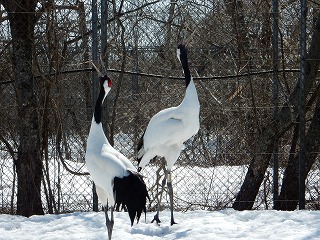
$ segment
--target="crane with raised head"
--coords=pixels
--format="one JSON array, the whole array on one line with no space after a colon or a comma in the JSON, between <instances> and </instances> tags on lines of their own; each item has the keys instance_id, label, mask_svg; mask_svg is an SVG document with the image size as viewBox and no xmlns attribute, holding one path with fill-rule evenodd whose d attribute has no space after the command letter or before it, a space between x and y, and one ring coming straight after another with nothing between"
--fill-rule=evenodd
<instances>
[{"instance_id":1,"label":"crane with raised head","mask_svg":"<svg viewBox=\"0 0 320 240\"><path fill-rule=\"evenodd\" d=\"M179 157L181 152L184 148L184 142L189 139L198 132L200 126L199 119L200 106L197 91L191 75L189 68L187 52L187 48L185 44L180 44L177 49L177 56L183 68L185 82L186 86L185 95L180 105L161 110L151 118L144 133L140 139L138 146L138 168L139 172L143 168L156 156L164 158L166 163L165 176L162 182L160 197L158 200L158 207L157 212L152 222L160 223L159 215L160 203L164 187L167 181L167 186L170 200L171 220L171 225L175 224L173 213L173 195L171 171L173 166Z\"/></svg>"}]
</instances>

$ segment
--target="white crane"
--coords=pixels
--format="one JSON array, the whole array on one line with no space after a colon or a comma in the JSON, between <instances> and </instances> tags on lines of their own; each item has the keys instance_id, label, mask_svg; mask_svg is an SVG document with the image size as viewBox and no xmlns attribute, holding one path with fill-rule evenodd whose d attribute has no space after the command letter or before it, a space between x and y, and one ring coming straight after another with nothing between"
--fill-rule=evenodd
<instances>
[{"instance_id":1,"label":"white crane","mask_svg":"<svg viewBox=\"0 0 320 240\"><path fill-rule=\"evenodd\" d=\"M111 90L112 80L106 75L100 77L100 92L95 105L94 113L88 138L85 158L86 162L86 166L95 184L99 201L103 204L104 207L109 240L111 239L114 222L114 218L113 213L114 209L119 210L119 207L126 207L131 221L131 227L135 218L136 218L138 222L142 212L146 213L146 199L148 196L146 186L140 173L137 172L131 161L111 146L104 133L101 121L101 110L102 104L109 91ZM108 202L110 206L111 217L108 216Z\"/></svg>"},{"instance_id":2,"label":"white crane","mask_svg":"<svg viewBox=\"0 0 320 240\"><path fill-rule=\"evenodd\" d=\"M187 47L183 44L179 44L177 51L177 56L182 66L185 76L186 90L184 98L179 106L165 109L159 112L152 117L145 131L138 144L138 172L150 162L150 160L157 156L165 158L166 164L165 176L162 182L162 186L160 196L158 199L158 207L157 212L152 222L156 221L159 225L160 222L159 217L160 203L166 180L169 193L171 216L171 225L175 224L173 213L173 196L171 170L178 158L181 152L184 148L184 142L186 141L198 132L200 126L199 121L200 104L198 98L197 91L189 70L187 52Z\"/></svg>"}]
</instances>

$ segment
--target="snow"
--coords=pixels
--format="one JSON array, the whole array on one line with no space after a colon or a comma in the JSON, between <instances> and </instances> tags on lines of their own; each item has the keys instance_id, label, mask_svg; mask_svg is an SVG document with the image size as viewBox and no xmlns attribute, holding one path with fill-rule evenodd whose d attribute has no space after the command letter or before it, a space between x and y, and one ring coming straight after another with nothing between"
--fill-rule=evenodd
<instances>
[{"instance_id":1,"label":"snow","mask_svg":"<svg viewBox=\"0 0 320 240\"><path fill-rule=\"evenodd\" d=\"M299 210L291 212L270 210L250 211L236 211L232 209L225 209L217 211L206 211L202 210L183 212L175 212L175 220L179 223L170 227L170 214L168 210L160 212L160 218L162 222L160 226L150 223L154 216L154 212L148 212L145 221L144 216L137 225L136 223L131 227L128 215L124 212L115 212L115 223L113 233L113 239L135 239L139 240L176 239L196 239L207 240L217 239L221 240L228 239L280 239L284 240L313 239L320 239L320 211L313 211ZM54 239L107 239L104 214L103 212L76 212L65 214L55 215L33 216L29 218L4 214L0 216L0 239L39 239L43 240Z\"/></svg>"}]
</instances>

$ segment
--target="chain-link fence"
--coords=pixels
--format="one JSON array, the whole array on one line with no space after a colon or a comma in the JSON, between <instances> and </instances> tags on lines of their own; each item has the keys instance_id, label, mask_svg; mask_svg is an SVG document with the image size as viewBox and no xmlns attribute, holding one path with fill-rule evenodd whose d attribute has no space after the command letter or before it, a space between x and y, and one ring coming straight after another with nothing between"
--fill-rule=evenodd
<instances>
[{"instance_id":1,"label":"chain-link fence","mask_svg":"<svg viewBox=\"0 0 320 240\"><path fill-rule=\"evenodd\" d=\"M274 20L270 1L133 1L105 1L106 11L100 11L100 2L98 1L99 18L95 26L99 36L96 40L92 29L91 2L63 1L39 1L36 11L40 14L35 29L32 69L38 108L40 149L43 164L42 191L42 203L46 212L54 213L74 211L87 211L92 209L92 183L85 169L84 158L86 141L92 117L93 93L97 86L93 82L90 62L94 48L92 42L97 41L100 48L99 55L114 83L112 90L106 100L103 118L106 135L113 145L136 164L136 146L151 117L161 109L179 105L184 95L185 89L181 66L176 57L177 43L188 42L190 67L198 92L201 107L200 118L200 129L197 135L185 143L186 147L172 170L175 210L216 209L232 207L257 157L261 155L268 159L266 169L259 172L264 176L254 200L253 209L271 209L279 195L275 193L275 179L280 182L276 189L283 191L284 178L296 179L296 175L285 174L289 166L299 154L299 148L297 134L295 106L288 105L299 80L299 25L300 1L281 1L279 8L279 59L273 59L272 24ZM12 52L12 40L8 15L3 3L0 7L0 59L1 63L0 106L1 115L0 142L0 213L14 213L16 208L17 180L15 163L19 147L19 116L17 112L17 90L13 70L15 66L10 59ZM258 148L261 137L270 124L275 121L274 113L276 105L280 109L289 108L293 114L286 129L277 135L278 151L262 151ZM148 210L154 210L157 204L157 196L164 174L164 162L160 159L153 161L142 171L150 194ZM319 209L319 167L318 149L313 151L314 158L306 180L306 200L308 209ZM316 104L318 97L318 78L307 93L306 132L315 120ZM311 43L319 11L319 3L310 1L307 22L308 47ZM276 103L274 97L274 62L278 64L279 89ZM165 193L162 200L162 207L168 207L168 200ZM279 169L274 168L273 156L277 156Z\"/></svg>"}]
</instances>

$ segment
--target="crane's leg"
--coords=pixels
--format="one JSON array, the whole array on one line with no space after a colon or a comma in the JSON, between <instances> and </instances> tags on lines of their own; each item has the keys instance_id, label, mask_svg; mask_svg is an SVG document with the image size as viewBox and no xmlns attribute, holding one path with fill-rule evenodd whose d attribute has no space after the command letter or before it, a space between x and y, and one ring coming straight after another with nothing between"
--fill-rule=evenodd
<instances>
[{"instance_id":1,"label":"crane's leg","mask_svg":"<svg viewBox=\"0 0 320 240\"><path fill-rule=\"evenodd\" d=\"M113 214L114 209L112 206L110 210L111 214L111 219L109 219L108 214L108 203L104 208L106 221L106 225L108 233L108 239L111 240L112 236L112 232L114 223L114 219Z\"/></svg>"},{"instance_id":2,"label":"crane's leg","mask_svg":"<svg viewBox=\"0 0 320 240\"><path fill-rule=\"evenodd\" d=\"M169 193L170 204L171 216L171 226L177 222L174 221L173 212L173 197L172 180L171 172L172 171L168 170L166 176L167 174L167 185Z\"/></svg>"},{"instance_id":3,"label":"crane's leg","mask_svg":"<svg viewBox=\"0 0 320 240\"><path fill-rule=\"evenodd\" d=\"M161 201L163 192L167 179L167 172L165 169L165 175L162 181L161 187L160 198L158 194L157 198L158 202L157 211L156 215L155 215L153 220L151 222L152 224L155 220L156 222L159 226L160 221L161 222L159 218L159 214Z\"/></svg>"}]
</instances>

